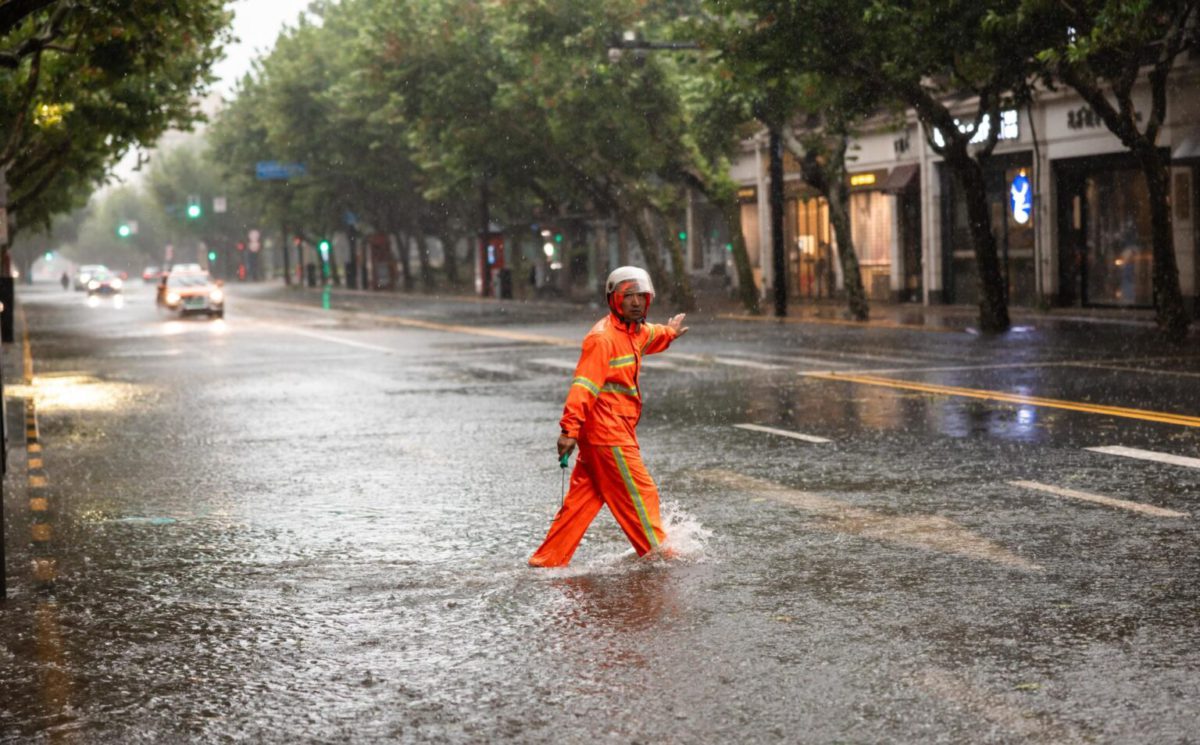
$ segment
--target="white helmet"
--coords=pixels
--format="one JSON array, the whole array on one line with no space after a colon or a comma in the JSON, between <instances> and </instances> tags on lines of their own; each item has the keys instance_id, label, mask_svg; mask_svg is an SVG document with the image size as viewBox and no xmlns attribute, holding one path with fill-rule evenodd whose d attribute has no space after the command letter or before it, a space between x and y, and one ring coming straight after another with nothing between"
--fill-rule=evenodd
<instances>
[{"instance_id":1,"label":"white helmet","mask_svg":"<svg viewBox=\"0 0 1200 745\"><path fill-rule=\"evenodd\" d=\"M622 283L633 282L634 286L629 291L635 293L648 293L653 300L655 292L650 275L642 268L631 266L623 266L617 268L610 273L606 281L605 296L610 296Z\"/></svg>"}]
</instances>

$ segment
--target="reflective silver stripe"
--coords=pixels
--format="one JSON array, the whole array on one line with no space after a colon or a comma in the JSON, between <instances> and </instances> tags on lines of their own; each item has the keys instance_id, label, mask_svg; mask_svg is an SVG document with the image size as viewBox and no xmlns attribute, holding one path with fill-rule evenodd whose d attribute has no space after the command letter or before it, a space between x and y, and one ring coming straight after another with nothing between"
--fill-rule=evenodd
<instances>
[{"instance_id":1,"label":"reflective silver stripe","mask_svg":"<svg viewBox=\"0 0 1200 745\"><path fill-rule=\"evenodd\" d=\"M596 385L596 384L584 377L575 377L572 382L572 386L579 386L584 388L590 392L595 396L599 396L600 390Z\"/></svg>"},{"instance_id":2,"label":"reflective silver stripe","mask_svg":"<svg viewBox=\"0 0 1200 745\"><path fill-rule=\"evenodd\" d=\"M636 360L635 354L610 359L609 364L611 368L616 368L627 367L634 364Z\"/></svg>"},{"instance_id":3,"label":"reflective silver stripe","mask_svg":"<svg viewBox=\"0 0 1200 745\"><path fill-rule=\"evenodd\" d=\"M654 548L659 545L651 524L643 501L630 472L627 463L619 446L613 446L613 452L626 487L640 519L650 547Z\"/></svg>"},{"instance_id":4,"label":"reflective silver stripe","mask_svg":"<svg viewBox=\"0 0 1200 745\"><path fill-rule=\"evenodd\" d=\"M606 383L601 390L602 393L616 393L636 397L639 395L636 387L627 387L612 383Z\"/></svg>"}]
</instances>

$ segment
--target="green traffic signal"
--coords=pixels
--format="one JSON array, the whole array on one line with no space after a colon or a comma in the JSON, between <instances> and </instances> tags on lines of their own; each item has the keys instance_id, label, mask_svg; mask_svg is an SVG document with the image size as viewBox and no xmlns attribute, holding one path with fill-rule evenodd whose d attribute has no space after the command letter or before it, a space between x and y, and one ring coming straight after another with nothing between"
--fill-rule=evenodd
<instances>
[{"instance_id":1,"label":"green traffic signal","mask_svg":"<svg viewBox=\"0 0 1200 745\"><path fill-rule=\"evenodd\" d=\"M678 234L679 240L683 241L687 239L687 233L681 230Z\"/></svg>"},{"instance_id":2,"label":"green traffic signal","mask_svg":"<svg viewBox=\"0 0 1200 745\"><path fill-rule=\"evenodd\" d=\"M563 236L561 233L557 233L554 237L555 242L560 243L563 241Z\"/></svg>"},{"instance_id":3,"label":"green traffic signal","mask_svg":"<svg viewBox=\"0 0 1200 745\"><path fill-rule=\"evenodd\" d=\"M187 215L189 219L195 219L200 217L202 213L201 208L199 204L190 204L187 208Z\"/></svg>"},{"instance_id":4,"label":"green traffic signal","mask_svg":"<svg viewBox=\"0 0 1200 745\"><path fill-rule=\"evenodd\" d=\"M116 232L119 237L124 238L129 237L132 233L131 227L127 224L122 224L118 225Z\"/></svg>"},{"instance_id":5,"label":"green traffic signal","mask_svg":"<svg viewBox=\"0 0 1200 745\"><path fill-rule=\"evenodd\" d=\"M217 252L214 250L210 250L207 255L210 262L217 260Z\"/></svg>"},{"instance_id":6,"label":"green traffic signal","mask_svg":"<svg viewBox=\"0 0 1200 745\"><path fill-rule=\"evenodd\" d=\"M327 256L331 247L330 241L326 239L322 239L318 244L318 248L323 256Z\"/></svg>"}]
</instances>

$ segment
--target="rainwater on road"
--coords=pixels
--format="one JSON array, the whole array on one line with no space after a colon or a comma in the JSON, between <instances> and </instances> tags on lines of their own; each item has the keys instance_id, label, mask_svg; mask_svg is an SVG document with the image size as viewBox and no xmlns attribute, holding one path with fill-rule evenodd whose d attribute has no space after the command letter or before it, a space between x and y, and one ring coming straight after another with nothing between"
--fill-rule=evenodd
<instances>
[{"instance_id":1,"label":"rainwater on road","mask_svg":"<svg viewBox=\"0 0 1200 745\"><path fill-rule=\"evenodd\" d=\"M580 340L601 309L231 286L226 319L179 318L156 311L152 289L135 287L116 300L37 286L21 289L17 341L3 349L11 454L4 488L10 597L0 608L0 739L7 742L996 742L1192 742L1200 731L1200 349L1162 346L1145 327L1057 322L989 338L960 330L750 321L698 314L687 337L643 366L642 455L660 487L674 561L637 560L607 510L601 512L569 568L539 571L525 566L563 497L553 443Z\"/></svg>"}]
</instances>

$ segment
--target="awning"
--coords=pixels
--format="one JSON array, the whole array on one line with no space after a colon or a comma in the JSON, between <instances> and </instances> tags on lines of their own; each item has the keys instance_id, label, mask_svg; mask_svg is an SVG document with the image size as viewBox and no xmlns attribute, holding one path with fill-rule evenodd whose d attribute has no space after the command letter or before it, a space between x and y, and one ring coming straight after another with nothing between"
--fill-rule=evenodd
<instances>
[{"instance_id":1,"label":"awning","mask_svg":"<svg viewBox=\"0 0 1200 745\"><path fill-rule=\"evenodd\" d=\"M882 185L882 190L893 194L902 192L906 189L915 181L918 176L920 168L919 164L905 164L898 166L892 170Z\"/></svg>"},{"instance_id":2,"label":"awning","mask_svg":"<svg viewBox=\"0 0 1200 745\"><path fill-rule=\"evenodd\" d=\"M1189 137L1185 137L1173 150L1171 156L1173 161L1193 160L1200 159L1200 139Z\"/></svg>"}]
</instances>

